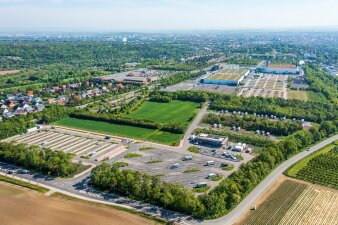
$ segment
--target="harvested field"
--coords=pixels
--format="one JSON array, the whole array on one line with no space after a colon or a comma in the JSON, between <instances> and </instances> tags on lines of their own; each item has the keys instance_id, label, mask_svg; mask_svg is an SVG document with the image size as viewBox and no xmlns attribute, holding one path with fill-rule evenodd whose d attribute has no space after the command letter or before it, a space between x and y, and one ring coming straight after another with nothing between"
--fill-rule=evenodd
<instances>
[{"instance_id":1,"label":"harvested field","mask_svg":"<svg viewBox=\"0 0 338 225\"><path fill-rule=\"evenodd\" d=\"M13 74L20 72L20 70L8 70L6 71L0 71L0 76L8 75Z\"/></svg>"},{"instance_id":2,"label":"harvested field","mask_svg":"<svg viewBox=\"0 0 338 225\"><path fill-rule=\"evenodd\" d=\"M0 183L0 210L1 224L32 225L57 225L61 224L66 225L72 225L76 224L87 225L98 224L102 225L107 224L111 225L130 224L155 224L155 222L137 215L115 209L108 206L99 205L94 203L89 203L79 200L70 200L64 197L48 197L40 193L5 183Z\"/></svg>"},{"instance_id":3,"label":"harvested field","mask_svg":"<svg viewBox=\"0 0 338 225\"><path fill-rule=\"evenodd\" d=\"M284 181L281 185L262 205L258 207L256 211L253 211L250 215L242 224L251 225L258 225L256 224L265 225L278 224L282 220L284 216L297 199L303 192L307 186L305 185L290 181Z\"/></svg>"},{"instance_id":4,"label":"harvested field","mask_svg":"<svg viewBox=\"0 0 338 225\"><path fill-rule=\"evenodd\" d=\"M250 212L247 217L243 219L240 224L250 224L269 225L271 224L286 225L290 224L295 225L308 225L329 224L338 225L338 192L334 190L310 185L303 182L293 181L288 179L283 182L271 195L266 198L266 196L263 197L263 203L257 207L257 210Z\"/></svg>"},{"instance_id":5,"label":"harvested field","mask_svg":"<svg viewBox=\"0 0 338 225\"><path fill-rule=\"evenodd\" d=\"M287 92L288 99L295 99L307 101L308 100L308 96L306 91L291 91L291 90Z\"/></svg>"},{"instance_id":6,"label":"harvested field","mask_svg":"<svg viewBox=\"0 0 338 225\"><path fill-rule=\"evenodd\" d=\"M309 186L305 190L299 197L293 205L288 211L280 222L279 225L298 224L314 225L323 224L330 224L334 225L338 224L338 193L333 191L323 190Z\"/></svg>"}]
</instances>

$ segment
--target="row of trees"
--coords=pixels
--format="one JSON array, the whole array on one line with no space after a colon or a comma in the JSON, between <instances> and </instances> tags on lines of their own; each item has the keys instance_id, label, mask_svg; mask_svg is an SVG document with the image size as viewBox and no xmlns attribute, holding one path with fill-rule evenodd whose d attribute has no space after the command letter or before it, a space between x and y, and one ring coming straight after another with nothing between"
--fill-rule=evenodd
<instances>
[{"instance_id":1,"label":"row of trees","mask_svg":"<svg viewBox=\"0 0 338 225\"><path fill-rule=\"evenodd\" d=\"M155 177L128 170L120 170L112 165L105 163L94 169L92 173L92 183L95 187L139 200L198 217L205 218L216 218L224 215L233 208L257 185L278 165L300 151L332 133L325 133L320 129L312 128L308 131L302 130L290 135L289 138L277 143L270 142L266 144L264 149L260 155L247 163L240 166L239 170L233 173L210 192L206 194L201 195L196 198L193 193L178 185L164 183Z\"/></svg>"},{"instance_id":2,"label":"row of trees","mask_svg":"<svg viewBox=\"0 0 338 225\"><path fill-rule=\"evenodd\" d=\"M3 122L0 122L0 139L4 139L18 134L26 132L28 128L30 128L34 126L34 123L27 121L25 118L21 117L15 117L13 118L4 120Z\"/></svg>"},{"instance_id":3,"label":"row of trees","mask_svg":"<svg viewBox=\"0 0 338 225\"><path fill-rule=\"evenodd\" d=\"M190 101L194 102L203 103L207 101L211 95L213 94L205 91L186 91L180 90L174 92L158 91L153 93L152 96L158 96L171 98L173 100Z\"/></svg>"},{"instance_id":4,"label":"row of trees","mask_svg":"<svg viewBox=\"0 0 338 225\"><path fill-rule=\"evenodd\" d=\"M315 92L317 92L321 93L329 100L330 100L336 104L338 104L338 81L337 77L333 76L327 72L317 66L313 65L311 65L306 67L306 79L309 84L309 89Z\"/></svg>"},{"instance_id":5,"label":"row of trees","mask_svg":"<svg viewBox=\"0 0 338 225\"><path fill-rule=\"evenodd\" d=\"M159 94L156 94L152 95L149 99L149 101L155 102L168 103L172 101L172 98L168 96L164 96Z\"/></svg>"},{"instance_id":6,"label":"row of trees","mask_svg":"<svg viewBox=\"0 0 338 225\"><path fill-rule=\"evenodd\" d=\"M308 131L303 130L297 132L294 134L289 136L289 138L278 143L272 143L266 146L260 155L247 163L240 166L239 170L232 174L208 194L200 196L199 199L205 208L204 214L201 217L208 218L216 218L225 214L233 208L277 166L281 163L310 145L331 134L326 134L319 130L312 128Z\"/></svg>"},{"instance_id":7,"label":"row of trees","mask_svg":"<svg viewBox=\"0 0 338 225\"><path fill-rule=\"evenodd\" d=\"M158 177L146 175L136 171L126 170L120 170L112 165L110 164L104 163L93 169L91 176L91 184L100 189L130 197L134 199L139 200L188 214L198 216L204 212L204 207L201 203L195 196L193 192L189 191L178 185L161 182Z\"/></svg>"},{"instance_id":8,"label":"row of trees","mask_svg":"<svg viewBox=\"0 0 338 225\"><path fill-rule=\"evenodd\" d=\"M210 109L220 111L220 110L237 111L252 113L262 114L267 115L273 115L279 117L286 117L291 119L295 118L300 120L301 119L306 119L304 120L320 123L326 120L333 120L337 117L338 113L337 109L334 105L329 103L311 102L306 102L298 100L275 98L249 97L250 98L236 97L238 96L216 95L214 94L212 102L209 107Z\"/></svg>"},{"instance_id":9,"label":"row of trees","mask_svg":"<svg viewBox=\"0 0 338 225\"><path fill-rule=\"evenodd\" d=\"M197 134L202 133L213 134L217 135L226 136L231 140L236 142L240 142L250 144L255 146L262 147L266 146L272 143L272 141L267 138L262 137L264 136L253 134L245 134L232 131L224 129L218 130L209 129L205 128L199 128L195 130L196 135Z\"/></svg>"},{"instance_id":10,"label":"row of trees","mask_svg":"<svg viewBox=\"0 0 338 225\"><path fill-rule=\"evenodd\" d=\"M209 124L221 124L225 126L235 126L243 128L247 130L255 131L258 130L268 132L275 135L281 135L286 136L291 134L297 131L302 129L301 122L295 122L290 120L282 121L274 121L264 118L256 117L252 115L247 115L243 116L235 115L234 116L228 115L220 115L209 113L203 118L203 122Z\"/></svg>"},{"instance_id":11,"label":"row of trees","mask_svg":"<svg viewBox=\"0 0 338 225\"><path fill-rule=\"evenodd\" d=\"M204 74L204 72L202 71L198 72L183 72L177 73L173 75L162 78L159 82L160 82L162 86L169 86L180 83L187 80L196 78Z\"/></svg>"},{"instance_id":12,"label":"row of trees","mask_svg":"<svg viewBox=\"0 0 338 225\"><path fill-rule=\"evenodd\" d=\"M187 124L183 123L159 123L154 121L142 119L135 119L121 116L117 116L109 114L99 114L91 112L75 112L70 114L70 117L81 119L100 121L118 124L127 125L146 128L153 129L157 129L174 133L182 134L185 132Z\"/></svg>"},{"instance_id":13,"label":"row of trees","mask_svg":"<svg viewBox=\"0 0 338 225\"><path fill-rule=\"evenodd\" d=\"M42 149L37 146L28 146L24 144L17 144L13 143L1 142L0 145L0 160L5 162L26 168L34 171L53 176L62 177L66 177L74 174L78 171L79 164L75 164L71 162L72 156L73 155L65 153L62 151L54 151L50 149Z\"/></svg>"},{"instance_id":14,"label":"row of trees","mask_svg":"<svg viewBox=\"0 0 338 225\"><path fill-rule=\"evenodd\" d=\"M19 134L26 132L28 128L34 127L34 120L44 124L48 124L59 120L68 117L68 114L73 110L57 105L48 107L41 112L19 116L13 117L8 119L4 119L4 121L0 122L0 140Z\"/></svg>"}]
</instances>

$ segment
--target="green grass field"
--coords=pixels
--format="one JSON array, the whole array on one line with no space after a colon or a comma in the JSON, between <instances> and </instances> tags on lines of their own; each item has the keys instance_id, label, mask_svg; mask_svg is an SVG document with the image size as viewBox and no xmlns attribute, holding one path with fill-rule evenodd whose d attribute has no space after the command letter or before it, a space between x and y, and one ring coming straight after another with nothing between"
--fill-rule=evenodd
<instances>
[{"instance_id":1,"label":"green grass field","mask_svg":"<svg viewBox=\"0 0 338 225\"><path fill-rule=\"evenodd\" d=\"M143 103L140 108L130 113L126 117L137 119L145 119L163 123L174 122L188 122L191 117L196 113L198 108L200 104L194 102L182 101L174 100L173 102L167 103L147 102Z\"/></svg>"},{"instance_id":2,"label":"green grass field","mask_svg":"<svg viewBox=\"0 0 338 225\"><path fill-rule=\"evenodd\" d=\"M307 91L306 94L307 92L308 99L309 101L313 101L322 102L327 101L326 97L321 93L317 93L312 91Z\"/></svg>"},{"instance_id":3,"label":"green grass field","mask_svg":"<svg viewBox=\"0 0 338 225\"><path fill-rule=\"evenodd\" d=\"M59 121L54 124L58 125L73 128L96 132L113 135L143 140L170 145L176 145L182 137L182 134L175 134L167 132L144 128L130 126L124 125L113 124L105 122L89 120L78 119L74 118L67 118Z\"/></svg>"}]
</instances>

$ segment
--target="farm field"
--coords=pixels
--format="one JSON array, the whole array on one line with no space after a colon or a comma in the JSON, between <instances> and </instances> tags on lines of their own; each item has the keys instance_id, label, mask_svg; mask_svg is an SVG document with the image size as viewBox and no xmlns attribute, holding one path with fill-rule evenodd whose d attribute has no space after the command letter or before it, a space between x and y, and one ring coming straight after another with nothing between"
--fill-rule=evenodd
<instances>
[{"instance_id":1,"label":"farm field","mask_svg":"<svg viewBox=\"0 0 338 225\"><path fill-rule=\"evenodd\" d=\"M334 144L327 146L321 150L312 154L296 164L286 171L286 175L310 182L316 184L327 186L331 188L338 189L338 163L337 165L338 157L338 147Z\"/></svg>"},{"instance_id":2,"label":"farm field","mask_svg":"<svg viewBox=\"0 0 338 225\"><path fill-rule=\"evenodd\" d=\"M193 116L200 104L195 102L183 101L174 100L169 103L147 102L143 103L140 108L126 115L126 117L137 119L145 119L149 120L163 123L174 122L188 122L191 117Z\"/></svg>"},{"instance_id":3,"label":"farm field","mask_svg":"<svg viewBox=\"0 0 338 225\"><path fill-rule=\"evenodd\" d=\"M160 143L171 145L176 145L183 135L180 134L175 134L167 132L144 128L115 124L104 122L99 121L87 120L72 118L67 118L54 123L57 125L73 128L96 132L113 135L150 141Z\"/></svg>"},{"instance_id":4,"label":"farm field","mask_svg":"<svg viewBox=\"0 0 338 225\"><path fill-rule=\"evenodd\" d=\"M290 181L285 181L272 194L263 204L257 207L257 210L251 212L250 215L240 224L247 225L258 225L256 224L265 225L278 224L283 218L292 205L296 202L297 198L301 195L306 188L306 185Z\"/></svg>"},{"instance_id":5,"label":"farm field","mask_svg":"<svg viewBox=\"0 0 338 225\"><path fill-rule=\"evenodd\" d=\"M306 92L309 100L312 101L322 102L327 100L323 94L321 93L317 93L312 91L308 91Z\"/></svg>"},{"instance_id":6,"label":"farm field","mask_svg":"<svg viewBox=\"0 0 338 225\"><path fill-rule=\"evenodd\" d=\"M24 188L0 182L0 210L1 224L14 224L37 225L46 225L44 224L55 225L62 224L66 225L79 224L85 225L98 224L102 225L135 224L155 224L156 222L150 220L137 215L115 209L110 207L87 202L79 200L73 200L60 196L54 196L48 197L38 192L29 190Z\"/></svg>"},{"instance_id":7,"label":"farm field","mask_svg":"<svg viewBox=\"0 0 338 225\"><path fill-rule=\"evenodd\" d=\"M330 151L336 146L332 144L332 145L325 146L325 147L318 151L317 151L306 157L302 160L298 162L288 169L285 173L287 175L293 177L303 168L307 165L309 161L317 156Z\"/></svg>"},{"instance_id":8,"label":"farm field","mask_svg":"<svg viewBox=\"0 0 338 225\"><path fill-rule=\"evenodd\" d=\"M3 76L13 74L20 72L20 70L8 70L6 71L0 71L0 76Z\"/></svg>"},{"instance_id":9,"label":"farm field","mask_svg":"<svg viewBox=\"0 0 338 225\"><path fill-rule=\"evenodd\" d=\"M261 205L259 205L255 211L251 211L241 224L252 225L256 224L265 225L275 224L282 225L293 224L298 225L334 224L338 224L338 191L322 189L308 185L289 180L285 180Z\"/></svg>"},{"instance_id":10,"label":"farm field","mask_svg":"<svg viewBox=\"0 0 338 225\"><path fill-rule=\"evenodd\" d=\"M294 99L306 101L309 99L308 96L307 92L305 91L299 91L289 90L288 89L287 94L288 99Z\"/></svg>"}]
</instances>

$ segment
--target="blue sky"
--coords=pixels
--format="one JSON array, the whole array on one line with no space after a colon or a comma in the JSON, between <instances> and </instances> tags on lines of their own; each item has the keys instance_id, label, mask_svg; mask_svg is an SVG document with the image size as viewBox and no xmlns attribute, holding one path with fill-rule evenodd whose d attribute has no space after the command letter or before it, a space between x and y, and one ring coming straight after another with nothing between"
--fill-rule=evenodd
<instances>
[{"instance_id":1,"label":"blue sky","mask_svg":"<svg viewBox=\"0 0 338 225\"><path fill-rule=\"evenodd\" d=\"M11 31L108 31L146 31L169 30L206 30L229 29L260 29L323 26L338 26L338 0L0 0L0 32Z\"/></svg>"}]
</instances>

